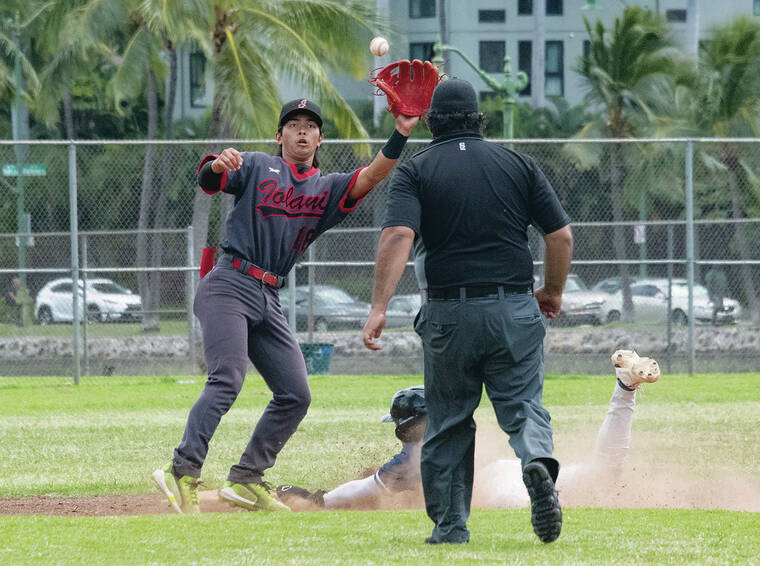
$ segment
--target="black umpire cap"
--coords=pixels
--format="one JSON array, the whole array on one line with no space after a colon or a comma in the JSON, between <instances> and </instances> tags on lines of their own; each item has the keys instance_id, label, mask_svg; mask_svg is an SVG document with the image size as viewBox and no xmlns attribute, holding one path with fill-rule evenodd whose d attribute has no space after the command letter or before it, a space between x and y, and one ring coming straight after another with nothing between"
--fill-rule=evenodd
<instances>
[{"instance_id":1,"label":"black umpire cap","mask_svg":"<svg viewBox=\"0 0 760 566\"><path fill-rule=\"evenodd\" d=\"M282 127L285 122L294 114L303 113L312 115L315 121L321 130L323 124L321 116L321 109L317 104L310 100L304 98L292 100L284 104L281 110L278 125L278 129Z\"/></svg>"},{"instance_id":2,"label":"black umpire cap","mask_svg":"<svg viewBox=\"0 0 760 566\"><path fill-rule=\"evenodd\" d=\"M477 96L474 89L470 83L464 80L456 78L450 78L439 83L433 92L430 110L442 114L463 112L478 112L478 105Z\"/></svg>"}]
</instances>

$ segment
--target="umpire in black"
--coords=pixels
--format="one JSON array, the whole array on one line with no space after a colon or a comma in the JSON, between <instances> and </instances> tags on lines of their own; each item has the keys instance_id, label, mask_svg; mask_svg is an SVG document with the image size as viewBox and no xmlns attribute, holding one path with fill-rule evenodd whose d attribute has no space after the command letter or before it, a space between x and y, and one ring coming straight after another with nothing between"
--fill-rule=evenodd
<instances>
[{"instance_id":1,"label":"umpire in black","mask_svg":"<svg viewBox=\"0 0 760 566\"><path fill-rule=\"evenodd\" d=\"M386 307L403 272L413 242L415 249L415 271L426 298L416 319L415 330L422 338L428 423L422 451L421 470L427 513L436 525L427 543L460 543L469 541L468 520L472 493L475 434L474 410L478 407L484 383L501 428L509 435L509 442L522 463L523 479L531 498L533 530L543 542L551 542L560 535L562 515L554 485L560 467L554 456L550 416L542 404L543 378L543 343L547 318L559 315L562 291L571 260L573 242L568 217L549 182L531 157L484 140L480 132L483 116L478 110L476 94L469 82L453 78L438 84L426 120L434 141L398 168L391 182L387 213L378 247L372 308L363 332L365 346L373 350L381 349L377 341L384 327ZM546 246L544 286L533 292L533 264L526 234L530 224L542 231Z\"/></svg>"}]
</instances>

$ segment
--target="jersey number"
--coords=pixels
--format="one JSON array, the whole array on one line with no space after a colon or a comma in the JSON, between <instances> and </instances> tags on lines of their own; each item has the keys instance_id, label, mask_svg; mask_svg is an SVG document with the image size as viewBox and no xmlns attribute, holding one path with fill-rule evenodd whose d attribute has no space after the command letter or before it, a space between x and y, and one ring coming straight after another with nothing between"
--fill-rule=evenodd
<instances>
[{"instance_id":1,"label":"jersey number","mask_svg":"<svg viewBox=\"0 0 760 566\"><path fill-rule=\"evenodd\" d=\"M291 249L302 255L315 238L315 229L308 229L305 227L301 227Z\"/></svg>"}]
</instances>

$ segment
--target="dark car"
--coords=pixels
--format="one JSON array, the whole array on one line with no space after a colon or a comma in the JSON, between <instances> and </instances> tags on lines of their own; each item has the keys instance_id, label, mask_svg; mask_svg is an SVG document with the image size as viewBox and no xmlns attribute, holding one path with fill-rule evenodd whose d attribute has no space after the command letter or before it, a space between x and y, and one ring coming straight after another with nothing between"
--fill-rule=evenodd
<instances>
[{"instance_id":1,"label":"dark car","mask_svg":"<svg viewBox=\"0 0 760 566\"><path fill-rule=\"evenodd\" d=\"M327 285L313 285L313 327L315 331L325 331L333 329L341 329L362 328L370 311L370 304L360 301L342 289ZM308 329L309 304L310 294L308 286L297 286L296 291L296 331L303 331ZM286 287L280 290L280 301L285 318L289 318L290 300L290 289Z\"/></svg>"}]
</instances>

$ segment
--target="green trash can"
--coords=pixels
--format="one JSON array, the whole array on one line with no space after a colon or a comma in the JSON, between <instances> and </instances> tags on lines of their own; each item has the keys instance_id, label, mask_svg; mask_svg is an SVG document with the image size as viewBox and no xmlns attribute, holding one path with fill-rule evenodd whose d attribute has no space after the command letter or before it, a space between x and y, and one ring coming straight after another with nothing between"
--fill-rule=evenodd
<instances>
[{"instance_id":1,"label":"green trash can","mask_svg":"<svg viewBox=\"0 0 760 566\"><path fill-rule=\"evenodd\" d=\"M331 360L334 348L333 343L299 343L306 364L307 374L325 374L329 373Z\"/></svg>"}]
</instances>

